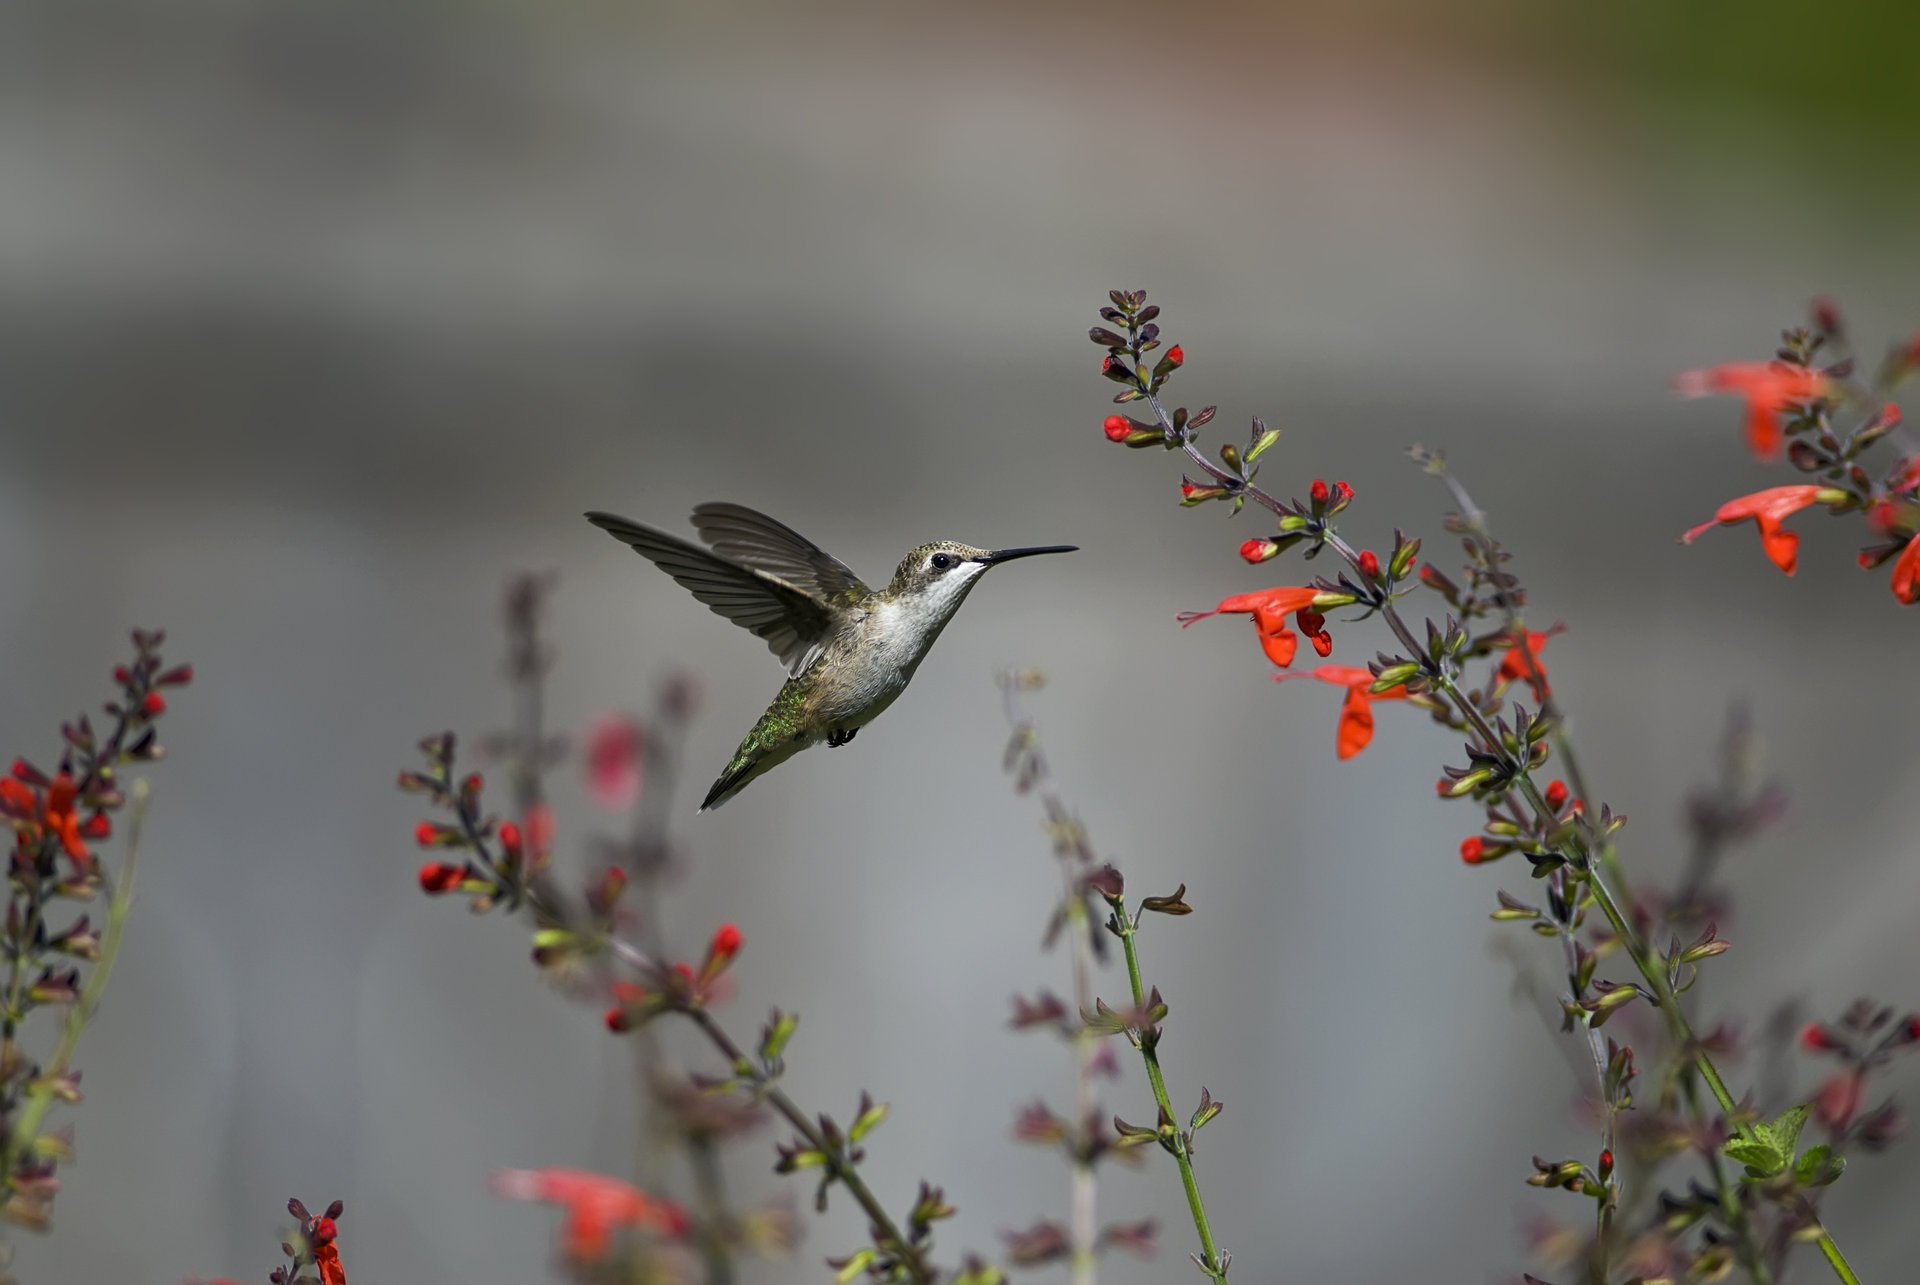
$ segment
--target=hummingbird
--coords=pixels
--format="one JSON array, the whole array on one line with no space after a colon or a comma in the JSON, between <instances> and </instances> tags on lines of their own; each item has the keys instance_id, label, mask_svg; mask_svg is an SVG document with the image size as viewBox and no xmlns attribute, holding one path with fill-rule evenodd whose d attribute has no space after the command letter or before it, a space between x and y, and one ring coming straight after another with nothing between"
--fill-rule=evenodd
<instances>
[{"instance_id":1,"label":"hummingbird","mask_svg":"<svg viewBox=\"0 0 1920 1285\"><path fill-rule=\"evenodd\" d=\"M651 561L716 612L763 639L788 670L787 680L708 792L700 811L716 809L760 775L823 739L830 748L844 746L901 695L933 644L982 575L992 566L1029 556L1077 551L1077 546L1059 545L988 550L946 540L921 545L906 553L886 589L871 590L846 565L777 520L741 505L714 501L695 506L691 521L707 547L610 513L591 510L585 518Z\"/></svg>"}]
</instances>

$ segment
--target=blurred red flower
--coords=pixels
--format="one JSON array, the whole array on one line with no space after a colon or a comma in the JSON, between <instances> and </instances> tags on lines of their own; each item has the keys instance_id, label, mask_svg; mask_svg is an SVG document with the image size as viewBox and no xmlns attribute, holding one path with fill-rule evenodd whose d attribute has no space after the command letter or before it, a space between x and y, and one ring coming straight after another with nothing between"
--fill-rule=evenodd
<instances>
[{"instance_id":1,"label":"blurred red flower","mask_svg":"<svg viewBox=\"0 0 1920 1285\"><path fill-rule=\"evenodd\" d=\"M1550 699L1551 692L1546 669L1538 654L1552 636L1562 631L1562 626L1557 625L1547 631L1526 631L1524 638L1510 643L1497 672L1498 679L1503 682L1525 682L1532 690L1536 700L1543 703Z\"/></svg>"},{"instance_id":2,"label":"blurred red flower","mask_svg":"<svg viewBox=\"0 0 1920 1285\"><path fill-rule=\"evenodd\" d=\"M1305 675L1275 675L1277 682L1292 678L1309 678L1347 689L1337 724L1336 748L1337 758L1344 761L1355 757L1369 745L1374 735L1375 723L1371 703L1377 700L1405 699L1409 694L1403 686L1383 693L1373 693L1369 690L1376 677L1365 668L1324 665Z\"/></svg>"},{"instance_id":3,"label":"blurred red flower","mask_svg":"<svg viewBox=\"0 0 1920 1285\"><path fill-rule=\"evenodd\" d=\"M1748 448L1758 460L1771 461L1778 457L1783 439L1778 414L1786 408L1826 397L1832 389L1829 380L1818 372L1780 362L1729 363L1705 369L1682 372L1674 381L1674 391L1682 396L1695 397L1724 393L1744 397L1747 407L1746 433Z\"/></svg>"},{"instance_id":4,"label":"blurred red flower","mask_svg":"<svg viewBox=\"0 0 1920 1285\"><path fill-rule=\"evenodd\" d=\"M1920 600L1920 533L1916 533L1895 561L1891 583L1892 592L1898 601L1906 605L1912 605Z\"/></svg>"},{"instance_id":5,"label":"blurred red flower","mask_svg":"<svg viewBox=\"0 0 1920 1285\"><path fill-rule=\"evenodd\" d=\"M602 1262L610 1253L614 1231L630 1227L668 1238L684 1237L690 1223L684 1211L670 1202L655 1199L626 1182L594 1173L557 1168L534 1170L505 1170L494 1173L492 1184L495 1194L510 1199L561 1205L567 1213L562 1237L564 1252L570 1258L584 1262Z\"/></svg>"},{"instance_id":6,"label":"blurred red flower","mask_svg":"<svg viewBox=\"0 0 1920 1285\"><path fill-rule=\"evenodd\" d=\"M586 762L589 791L594 803L610 811L625 811L639 799L643 782L642 767L645 734L639 723L626 715L610 714L594 719L587 731Z\"/></svg>"}]
</instances>

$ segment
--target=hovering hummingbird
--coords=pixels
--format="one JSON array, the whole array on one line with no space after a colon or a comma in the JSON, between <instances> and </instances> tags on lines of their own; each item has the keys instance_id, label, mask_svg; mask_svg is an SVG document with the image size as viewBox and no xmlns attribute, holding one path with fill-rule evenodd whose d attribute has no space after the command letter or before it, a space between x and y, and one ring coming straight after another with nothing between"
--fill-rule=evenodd
<instances>
[{"instance_id":1,"label":"hovering hummingbird","mask_svg":"<svg viewBox=\"0 0 1920 1285\"><path fill-rule=\"evenodd\" d=\"M1025 556L1076 551L1067 545L987 550L949 541L924 544L907 553L885 590L871 590L844 564L780 522L739 504L705 502L693 510L692 523L708 548L609 513L589 511L586 519L648 558L716 612L762 638L788 669L788 679L710 790L700 810L716 809L755 778L823 739L831 747L843 746L898 698L938 636L988 567Z\"/></svg>"}]
</instances>

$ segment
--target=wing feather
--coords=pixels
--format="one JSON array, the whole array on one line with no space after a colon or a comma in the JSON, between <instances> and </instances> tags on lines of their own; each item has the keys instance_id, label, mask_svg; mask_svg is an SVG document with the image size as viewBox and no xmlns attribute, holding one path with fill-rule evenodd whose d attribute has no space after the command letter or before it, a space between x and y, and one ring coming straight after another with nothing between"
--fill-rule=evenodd
<instances>
[{"instance_id":1,"label":"wing feather","mask_svg":"<svg viewBox=\"0 0 1920 1285\"><path fill-rule=\"evenodd\" d=\"M722 502L703 503L693 510L692 523L703 540L721 556L769 574L829 604L857 601L872 593L850 568L787 526L746 506Z\"/></svg>"},{"instance_id":2,"label":"wing feather","mask_svg":"<svg viewBox=\"0 0 1920 1285\"><path fill-rule=\"evenodd\" d=\"M714 611L763 639L795 676L812 661L831 626L832 616L826 603L808 589L757 567L747 566L686 540L609 513L587 512L587 519L654 563Z\"/></svg>"}]
</instances>

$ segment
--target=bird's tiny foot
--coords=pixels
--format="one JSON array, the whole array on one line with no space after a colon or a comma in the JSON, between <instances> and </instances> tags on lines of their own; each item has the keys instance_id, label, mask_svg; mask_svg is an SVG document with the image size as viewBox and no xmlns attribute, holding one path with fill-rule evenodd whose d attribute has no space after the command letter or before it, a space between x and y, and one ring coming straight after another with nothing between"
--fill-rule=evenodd
<instances>
[{"instance_id":1,"label":"bird's tiny foot","mask_svg":"<svg viewBox=\"0 0 1920 1285\"><path fill-rule=\"evenodd\" d=\"M849 743L854 739L858 729L834 729L829 732L827 739L828 747L837 748Z\"/></svg>"}]
</instances>

